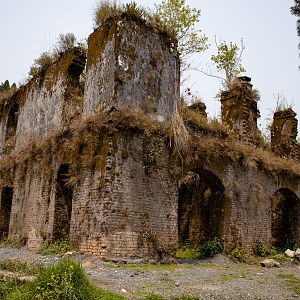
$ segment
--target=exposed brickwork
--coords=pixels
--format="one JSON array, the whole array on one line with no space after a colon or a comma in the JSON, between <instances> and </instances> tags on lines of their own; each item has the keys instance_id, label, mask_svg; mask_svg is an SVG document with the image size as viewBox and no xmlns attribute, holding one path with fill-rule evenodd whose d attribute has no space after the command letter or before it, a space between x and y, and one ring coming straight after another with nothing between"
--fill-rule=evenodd
<instances>
[{"instance_id":1,"label":"exposed brickwork","mask_svg":"<svg viewBox=\"0 0 300 300\"><path fill-rule=\"evenodd\" d=\"M297 132L298 122L296 118L296 114L290 107L289 109L281 110L274 113L273 122L271 128L271 144L272 150L276 155L287 158L291 158L293 159L298 158Z\"/></svg>"},{"instance_id":2,"label":"exposed brickwork","mask_svg":"<svg viewBox=\"0 0 300 300\"><path fill-rule=\"evenodd\" d=\"M257 102L255 98L254 100L252 89L252 84L250 84L251 79L247 77L239 77L237 81L233 83L231 89L221 94L221 105L222 121L227 124L240 139L244 142L249 144L253 144L255 140L255 136L257 131L257 120L259 116L259 112L257 108Z\"/></svg>"}]
</instances>

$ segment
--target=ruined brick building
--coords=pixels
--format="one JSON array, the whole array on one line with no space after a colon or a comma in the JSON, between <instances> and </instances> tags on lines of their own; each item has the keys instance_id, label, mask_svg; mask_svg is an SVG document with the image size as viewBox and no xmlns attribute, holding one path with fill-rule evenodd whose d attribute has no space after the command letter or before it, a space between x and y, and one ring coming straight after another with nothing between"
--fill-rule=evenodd
<instances>
[{"instance_id":1,"label":"ruined brick building","mask_svg":"<svg viewBox=\"0 0 300 300\"><path fill-rule=\"evenodd\" d=\"M78 47L68 51L54 63L41 70L40 75L18 89L14 95L1 102L0 113L0 237L25 242L29 248L37 249L44 240L55 241L65 238L81 250L106 258L157 258L174 256L179 241L188 241L194 246L216 236L223 238L226 252L237 247L250 251L257 242L263 242L267 247L282 245L288 240L300 241L300 166L298 162L297 125L296 115L291 109L275 112L272 128L271 150L259 142L256 125L258 116L257 99L249 78L243 77L221 96L222 125L209 122L206 117L205 106L202 102L182 108L183 120L190 137L189 146L180 152L174 150L175 136L171 128L175 110L180 106L179 87L179 62L175 44L166 34L152 27L144 21L125 14L108 20L89 36L87 53Z\"/></svg>"}]
</instances>

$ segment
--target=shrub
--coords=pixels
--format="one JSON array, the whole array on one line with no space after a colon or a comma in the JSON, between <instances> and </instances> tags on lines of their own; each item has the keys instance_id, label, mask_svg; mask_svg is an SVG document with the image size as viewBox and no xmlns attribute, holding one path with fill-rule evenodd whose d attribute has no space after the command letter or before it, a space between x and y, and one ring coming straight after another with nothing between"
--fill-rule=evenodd
<instances>
[{"instance_id":1,"label":"shrub","mask_svg":"<svg viewBox=\"0 0 300 300\"><path fill-rule=\"evenodd\" d=\"M263 242L259 242L255 245L254 250L255 255L262 257L265 257L267 253L266 247L264 243Z\"/></svg>"},{"instance_id":2,"label":"shrub","mask_svg":"<svg viewBox=\"0 0 300 300\"><path fill-rule=\"evenodd\" d=\"M234 248L234 250L233 248L229 254L232 259L242 261L244 257L244 253L242 249L238 248Z\"/></svg>"},{"instance_id":3,"label":"shrub","mask_svg":"<svg viewBox=\"0 0 300 300\"><path fill-rule=\"evenodd\" d=\"M57 42L55 46L54 45L53 55L56 59L60 57L61 55L62 54L67 51L74 48L77 41L75 35L72 33L68 33L66 34L60 34Z\"/></svg>"},{"instance_id":4,"label":"shrub","mask_svg":"<svg viewBox=\"0 0 300 300\"><path fill-rule=\"evenodd\" d=\"M211 257L217 254L222 252L224 249L224 241L221 239L217 237L216 237L211 240L205 242L205 243L200 246L199 246L197 250L199 254L199 258Z\"/></svg>"}]
</instances>

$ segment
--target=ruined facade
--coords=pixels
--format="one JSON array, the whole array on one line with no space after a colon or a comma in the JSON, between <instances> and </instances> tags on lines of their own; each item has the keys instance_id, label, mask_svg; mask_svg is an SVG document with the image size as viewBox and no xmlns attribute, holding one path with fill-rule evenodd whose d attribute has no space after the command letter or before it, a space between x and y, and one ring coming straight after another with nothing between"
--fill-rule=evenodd
<instances>
[{"instance_id":1,"label":"ruined facade","mask_svg":"<svg viewBox=\"0 0 300 300\"><path fill-rule=\"evenodd\" d=\"M223 130L191 120L187 122L192 145L186 153L178 155L174 150L170 127L173 110L179 103L179 62L175 45L166 34L155 29L142 20L127 15L123 15L109 20L89 36L87 56L79 47L69 51L56 62L42 70L40 76L31 80L11 97L1 103L0 134L1 159L0 164L0 237L24 242L29 248L37 249L44 240L55 241L66 239L82 251L95 254L106 259L119 258L126 259L133 258L160 259L174 256L178 243L187 241L196 246L215 237L223 238L226 252L238 246L251 251L256 243L263 242L268 246L283 245L288 239L300 243L300 212L299 195L300 172L285 167L286 160L277 159L275 164L264 158L265 152L256 152L255 138L258 113L256 101L248 78L242 78L238 87L222 95L222 118L228 129ZM188 108L195 114L206 116L204 105L198 104ZM283 136L277 133L276 138L280 141Z\"/></svg>"}]
</instances>

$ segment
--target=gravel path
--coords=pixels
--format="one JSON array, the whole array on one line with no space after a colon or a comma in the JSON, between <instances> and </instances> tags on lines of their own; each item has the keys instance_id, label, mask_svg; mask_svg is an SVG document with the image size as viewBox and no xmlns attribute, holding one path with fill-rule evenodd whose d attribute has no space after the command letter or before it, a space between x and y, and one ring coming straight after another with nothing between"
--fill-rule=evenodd
<instances>
[{"instance_id":1,"label":"gravel path","mask_svg":"<svg viewBox=\"0 0 300 300\"><path fill-rule=\"evenodd\" d=\"M300 267L286 261L280 268L265 268L261 267L257 264L252 264L236 263L224 256L220 255L208 260L202 260L192 264L181 263L176 265L124 264L120 264L105 262L93 256L75 253L70 258L81 262L91 280L103 288L121 293L129 298L136 299L151 293L159 294L167 298L184 295L190 295L198 297L202 299L223 299L240 300L244 299L279 300L285 300L300 299L300 296L295 293L283 275L292 275L300 280ZM48 265L57 261L62 258L58 256L42 256L29 251L24 248L19 249L11 248L0 248L0 261L8 258L35 263Z\"/></svg>"}]
</instances>

